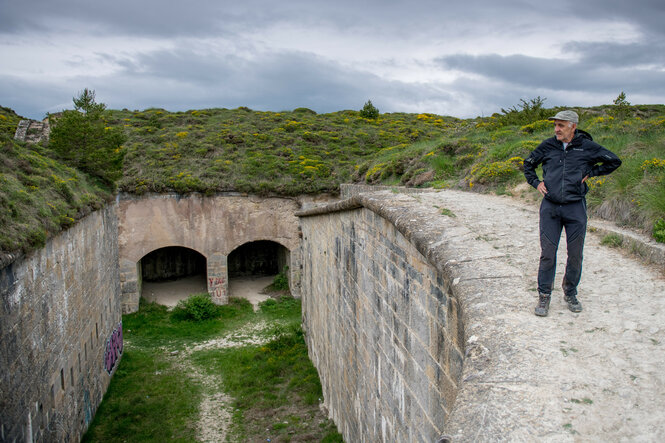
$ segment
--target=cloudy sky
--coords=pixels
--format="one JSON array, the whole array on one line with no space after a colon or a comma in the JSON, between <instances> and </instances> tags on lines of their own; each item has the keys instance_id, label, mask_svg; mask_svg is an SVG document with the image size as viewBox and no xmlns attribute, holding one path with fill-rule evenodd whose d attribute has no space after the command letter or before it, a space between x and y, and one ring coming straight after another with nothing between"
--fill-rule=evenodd
<instances>
[{"instance_id":1,"label":"cloudy sky","mask_svg":"<svg viewBox=\"0 0 665 443\"><path fill-rule=\"evenodd\" d=\"M14 109L20 115L37 119L72 106L72 97L85 88L95 89L98 101L113 109L159 107L174 111L219 107L278 111L306 107L322 112L361 108L369 98L383 112L429 112L460 117L486 116L532 98L546 97L546 107L562 105L581 106L609 104L624 90L630 103L665 103L665 0L598 0L543 2L532 0L473 0L457 1L435 0L325 0L190 0L0 0L0 105Z\"/></svg>"}]
</instances>

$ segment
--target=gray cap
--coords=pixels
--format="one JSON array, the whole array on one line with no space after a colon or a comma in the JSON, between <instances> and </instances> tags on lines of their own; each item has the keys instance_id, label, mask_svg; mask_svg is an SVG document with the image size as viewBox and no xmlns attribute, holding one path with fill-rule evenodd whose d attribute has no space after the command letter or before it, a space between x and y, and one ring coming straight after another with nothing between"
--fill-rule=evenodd
<instances>
[{"instance_id":1,"label":"gray cap","mask_svg":"<svg viewBox=\"0 0 665 443\"><path fill-rule=\"evenodd\" d=\"M556 114L555 116L547 118L549 119L547 120L557 120L568 121L572 122L576 124L579 122L579 118L577 113L571 110L564 110L566 111L561 111Z\"/></svg>"}]
</instances>

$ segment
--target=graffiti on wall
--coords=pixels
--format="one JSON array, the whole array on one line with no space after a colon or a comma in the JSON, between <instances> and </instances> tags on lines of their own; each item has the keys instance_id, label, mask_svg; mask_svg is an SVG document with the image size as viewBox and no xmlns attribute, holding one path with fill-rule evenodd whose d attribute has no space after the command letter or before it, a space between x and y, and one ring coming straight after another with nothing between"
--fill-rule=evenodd
<instances>
[{"instance_id":1,"label":"graffiti on wall","mask_svg":"<svg viewBox=\"0 0 665 443\"><path fill-rule=\"evenodd\" d=\"M214 298L221 299L225 297L225 291L224 285L226 282L225 278L221 277L212 277L208 279L208 284L210 296Z\"/></svg>"},{"instance_id":2,"label":"graffiti on wall","mask_svg":"<svg viewBox=\"0 0 665 443\"><path fill-rule=\"evenodd\" d=\"M225 284L225 278L221 277L210 277L212 278L208 278L208 284L210 287L214 287Z\"/></svg>"},{"instance_id":3,"label":"graffiti on wall","mask_svg":"<svg viewBox=\"0 0 665 443\"><path fill-rule=\"evenodd\" d=\"M123 344L122 323L119 323L107 341L104 356L104 366L109 376L112 372L123 351Z\"/></svg>"}]
</instances>

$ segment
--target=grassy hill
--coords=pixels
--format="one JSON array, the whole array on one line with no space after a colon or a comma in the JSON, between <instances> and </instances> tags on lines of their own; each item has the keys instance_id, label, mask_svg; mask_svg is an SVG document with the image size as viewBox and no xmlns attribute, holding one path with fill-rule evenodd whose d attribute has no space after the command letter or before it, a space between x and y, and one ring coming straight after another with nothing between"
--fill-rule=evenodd
<instances>
[{"instance_id":1,"label":"grassy hill","mask_svg":"<svg viewBox=\"0 0 665 443\"><path fill-rule=\"evenodd\" d=\"M364 119L357 110L318 114L304 108L288 112L258 112L241 107L235 110L213 109L173 113L153 108L141 112L113 111L108 124L124 126L128 137L124 176L118 185L121 190L132 193L175 191L211 193L230 190L263 194L295 195L301 193L334 192L342 182L416 186L451 187L483 192L515 193L514 187L524 183L521 167L522 161L543 139L552 135L552 123L545 119L559 109L514 109L493 117L462 120L430 114L383 113L376 119ZM609 105L578 110L581 116L580 128L589 131L594 139L619 155L625 163L613 175L590 179L589 206L593 214L651 233L656 221L665 217L665 105L633 106L622 109Z\"/></svg>"},{"instance_id":2,"label":"grassy hill","mask_svg":"<svg viewBox=\"0 0 665 443\"><path fill-rule=\"evenodd\" d=\"M30 145L13 140L16 127L21 118L10 109L0 107L0 209L0 269L10 260L9 254L24 252L43 246L47 238L72 225L79 218L100 207L113 196L112 190L102 187L85 174L58 161L47 147L39 145Z\"/></svg>"},{"instance_id":3,"label":"grassy hill","mask_svg":"<svg viewBox=\"0 0 665 443\"><path fill-rule=\"evenodd\" d=\"M125 173L119 184L120 190L133 193L174 191L211 193L230 190L263 194L273 193L287 195L336 191L341 183L352 179L364 160L386 148L402 149L421 140L431 140L465 125L463 121L454 118L411 114L383 114L377 119L365 119L353 110L319 115L308 109L303 108L288 112L257 112L244 108L234 110L212 109L173 113L158 109L150 109L140 112L112 111L109 125L123 125L129 138L126 144Z\"/></svg>"},{"instance_id":4,"label":"grassy hill","mask_svg":"<svg viewBox=\"0 0 665 443\"><path fill-rule=\"evenodd\" d=\"M113 110L106 113L108 127L121 127L127 136L124 174L118 183L118 190L139 195L148 192L197 192L208 194L224 191L285 195L337 191L340 183L348 182L464 189L479 192L510 193L536 199L536 191L525 187L521 169L522 160L543 139L552 135L552 124L545 118L558 110L526 107L484 118L460 119L429 114L386 113L375 119L363 118L357 110L318 114L305 108L282 112L261 112L248 109L208 109L174 113L155 108L142 111ZM5 211L0 216L0 246L5 253L41 245L46 237L68 226L78 217L100 205L114 193L87 176L59 162L47 146L29 145L11 139L20 117L8 108L0 108L0 200ZM656 237L665 240L665 216L665 105L619 107L611 105L577 110L582 118L579 127L591 133L595 140L621 156L624 165L610 176L590 179L589 206L591 213L649 233L659 226Z\"/></svg>"}]
</instances>

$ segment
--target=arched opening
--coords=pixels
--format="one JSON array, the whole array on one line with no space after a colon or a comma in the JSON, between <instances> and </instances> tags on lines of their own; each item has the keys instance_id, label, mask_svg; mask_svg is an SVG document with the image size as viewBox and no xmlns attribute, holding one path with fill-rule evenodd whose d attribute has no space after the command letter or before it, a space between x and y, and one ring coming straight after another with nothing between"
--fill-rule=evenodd
<instances>
[{"instance_id":1,"label":"arched opening","mask_svg":"<svg viewBox=\"0 0 665 443\"><path fill-rule=\"evenodd\" d=\"M140 261L140 269L142 284L141 296L150 301L169 306L175 306L179 300L186 299L189 295L207 291L206 275L207 271L207 262L205 257L197 251L183 247L172 246L158 249L146 254Z\"/></svg>"},{"instance_id":2,"label":"arched opening","mask_svg":"<svg viewBox=\"0 0 665 443\"><path fill-rule=\"evenodd\" d=\"M280 244L272 241L261 240L243 244L234 250L228 255L227 262L229 282L229 296L246 298L256 306L269 296L261 291L271 284L278 273L285 271L290 262L290 251Z\"/></svg>"}]
</instances>

